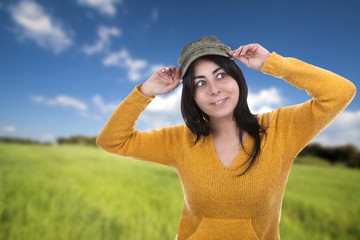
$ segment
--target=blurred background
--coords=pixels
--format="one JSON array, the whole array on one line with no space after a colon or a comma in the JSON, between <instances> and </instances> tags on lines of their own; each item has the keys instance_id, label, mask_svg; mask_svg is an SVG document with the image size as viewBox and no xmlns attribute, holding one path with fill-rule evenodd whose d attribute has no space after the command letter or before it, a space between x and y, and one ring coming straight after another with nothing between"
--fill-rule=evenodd
<instances>
[{"instance_id":1,"label":"blurred background","mask_svg":"<svg viewBox=\"0 0 360 240\"><path fill-rule=\"evenodd\" d=\"M207 35L214 35L233 49L249 43L257 43L283 56L296 58L336 73L352 81L359 89L360 70L359 66L360 40L360 2L356 0L280 1L202 1L88 0L0 0L0 140L0 239L171 239L175 236L182 205L182 192L175 173L170 169L108 155L93 147L95 138L119 103L138 85L163 66L177 65L178 54L186 44ZM283 239L359 239L360 191L358 184L360 177L360 102L358 94L345 111L320 134L298 159L290 177L284 202L281 229ZM249 69L239 63L249 86L249 104L254 113L270 111L279 107L301 103L310 98L306 93L280 80ZM156 98L144 112L137 124L137 129L146 130L183 123L180 111L181 86L173 92ZM17 143L35 143L27 145Z\"/></svg>"},{"instance_id":2,"label":"blurred background","mask_svg":"<svg viewBox=\"0 0 360 240\"><path fill-rule=\"evenodd\" d=\"M176 66L179 53L186 44L207 35L214 35L233 49L248 43L259 43L269 50L284 56L295 57L309 63L332 71L350 80L358 87L360 74L358 55L360 51L360 31L358 27L360 4L357 0L333 1L247 1L180 1L71 0L53 1L37 0L17 1L0 1L0 77L1 81L0 96L0 135L7 136L29 138L41 141L55 142L57 137L66 137L77 134L97 135L114 109L130 92L137 85L143 82L160 67L172 65ZM309 99L305 91L301 91L280 80L246 68L239 63L244 72L250 91L249 101L253 112L265 112L281 106L297 104ZM348 108L315 140L326 145L353 144L360 148L360 103L358 95ZM180 88L167 96L158 97L146 111L138 124L139 129L150 129L182 123L179 107Z\"/></svg>"}]
</instances>

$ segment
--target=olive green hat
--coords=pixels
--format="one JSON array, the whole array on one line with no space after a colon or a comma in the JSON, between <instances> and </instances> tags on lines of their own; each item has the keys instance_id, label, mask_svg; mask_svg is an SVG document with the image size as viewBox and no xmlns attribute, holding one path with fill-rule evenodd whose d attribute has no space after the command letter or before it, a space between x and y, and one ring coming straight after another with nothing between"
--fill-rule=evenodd
<instances>
[{"instance_id":1,"label":"olive green hat","mask_svg":"<svg viewBox=\"0 0 360 240\"><path fill-rule=\"evenodd\" d=\"M180 56L177 63L180 69L181 77L182 78L193 61L200 57L207 55L218 55L228 57L230 56L225 52L232 49L225 45L218 39L214 36L206 36L196 41L188 44L187 44L180 53Z\"/></svg>"}]
</instances>

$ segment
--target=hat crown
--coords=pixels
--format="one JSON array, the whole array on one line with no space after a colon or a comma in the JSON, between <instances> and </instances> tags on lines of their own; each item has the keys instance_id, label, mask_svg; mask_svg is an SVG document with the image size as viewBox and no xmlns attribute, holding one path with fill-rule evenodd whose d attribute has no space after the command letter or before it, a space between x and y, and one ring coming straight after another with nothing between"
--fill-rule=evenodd
<instances>
[{"instance_id":1,"label":"hat crown","mask_svg":"<svg viewBox=\"0 0 360 240\"><path fill-rule=\"evenodd\" d=\"M231 49L214 36L205 36L197 40L186 45L180 53L180 56L178 60L178 65L180 69L181 73L181 78L183 77L186 71L192 62L198 58L202 56L209 55L216 55L227 56L226 51Z\"/></svg>"}]
</instances>

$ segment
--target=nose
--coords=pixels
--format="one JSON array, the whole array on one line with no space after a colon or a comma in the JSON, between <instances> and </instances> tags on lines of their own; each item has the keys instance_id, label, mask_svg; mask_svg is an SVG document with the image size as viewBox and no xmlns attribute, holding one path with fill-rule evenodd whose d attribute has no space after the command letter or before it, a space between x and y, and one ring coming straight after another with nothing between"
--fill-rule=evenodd
<instances>
[{"instance_id":1,"label":"nose","mask_svg":"<svg viewBox=\"0 0 360 240\"><path fill-rule=\"evenodd\" d=\"M209 84L210 86L209 85L209 90L211 95L216 95L220 93L220 89L219 88L215 82L213 82Z\"/></svg>"}]
</instances>

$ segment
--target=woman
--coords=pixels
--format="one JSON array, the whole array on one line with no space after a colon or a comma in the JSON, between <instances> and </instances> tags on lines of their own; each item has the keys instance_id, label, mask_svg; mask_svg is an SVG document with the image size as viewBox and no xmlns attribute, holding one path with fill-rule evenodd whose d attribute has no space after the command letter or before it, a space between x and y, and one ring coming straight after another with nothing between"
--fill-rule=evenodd
<instances>
[{"instance_id":1,"label":"woman","mask_svg":"<svg viewBox=\"0 0 360 240\"><path fill-rule=\"evenodd\" d=\"M292 58L285 58L275 53L270 53L259 44L249 44L232 51L215 37L205 37L188 45L180 52L179 68L171 67L160 69L143 84L138 86L117 108L97 138L97 145L109 152L171 166L175 169L180 179L184 193L184 208L179 222L177 239L280 239L279 228L281 206L286 183L293 161L298 153L338 115L350 102L357 91L351 82L333 73ZM233 61L238 60L246 66L283 79L298 88L306 90L312 99L298 105L280 108L271 112L257 115L250 114L246 100L247 96L247 87L241 71ZM183 91L181 107L186 126L182 125L144 132L134 130L135 123L141 113L155 96L172 92L179 84L183 78Z\"/></svg>"}]
</instances>

